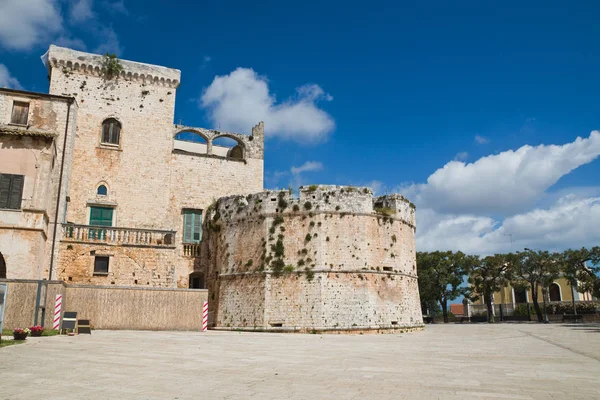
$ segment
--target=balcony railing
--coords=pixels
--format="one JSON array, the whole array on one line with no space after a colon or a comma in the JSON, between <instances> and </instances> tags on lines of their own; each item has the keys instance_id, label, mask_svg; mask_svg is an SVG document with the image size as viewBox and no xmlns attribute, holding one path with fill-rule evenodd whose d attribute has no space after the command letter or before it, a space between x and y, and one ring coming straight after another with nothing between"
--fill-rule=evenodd
<instances>
[{"instance_id":1,"label":"balcony railing","mask_svg":"<svg viewBox=\"0 0 600 400\"><path fill-rule=\"evenodd\" d=\"M184 243L183 246L183 255L189 257L199 257L201 253L201 245L199 244L194 244Z\"/></svg>"},{"instance_id":2,"label":"balcony railing","mask_svg":"<svg viewBox=\"0 0 600 400\"><path fill-rule=\"evenodd\" d=\"M114 227L83 225L67 224L63 224L63 241L110 244L118 245L131 246L171 247L175 247L175 231L145 229Z\"/></svg>"}]
</instances>

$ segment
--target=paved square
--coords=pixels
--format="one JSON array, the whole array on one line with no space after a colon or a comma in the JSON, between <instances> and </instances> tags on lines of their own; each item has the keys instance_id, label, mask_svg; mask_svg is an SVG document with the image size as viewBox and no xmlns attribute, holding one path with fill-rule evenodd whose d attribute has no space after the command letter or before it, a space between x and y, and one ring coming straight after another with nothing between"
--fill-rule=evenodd
<instances>
[{"instance_id":1,"label":"paved square","mask_svg":"<svg viewBox=\"0 0 600 400\"><path fill-rule=\"evenodd\" d=\"M428 325L424 332L392 335L328 335L219 332L162 332L94 331L91 336L29 338L26 344L0 349L0 399L199 399L242 399L246 398L269 399L466 399L600 399L600 325L480 324L451 325Z\"/></svg>"}]
</instances>

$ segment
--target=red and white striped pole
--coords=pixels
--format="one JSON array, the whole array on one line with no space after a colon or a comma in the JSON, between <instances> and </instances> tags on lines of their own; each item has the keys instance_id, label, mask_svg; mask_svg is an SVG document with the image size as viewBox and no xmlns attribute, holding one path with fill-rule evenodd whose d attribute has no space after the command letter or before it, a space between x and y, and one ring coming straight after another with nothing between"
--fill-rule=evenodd
<instances>
[{"instance_id":1,"label":"red and white striped pole","mask_svg":"<svg viewBox=\"0 0 600 400\"><path fill-rule=\"evenodd\" d=\"M202 328L202 332L203 332L207 331L208 325L208 302L205 301L203 304Z\"/></svg>"},{"instance_id":2,"label":"red and white striped pole","mask_svg":"<svg viewBox=\"0 0 600 400\"><path fill-rule=\"evenodd\" d=\"M54 314L53 327L54 330L58 330L60 326L61 309L62 305L62 295L60 294L56 294Z\"/></svg>"}]
</instances>

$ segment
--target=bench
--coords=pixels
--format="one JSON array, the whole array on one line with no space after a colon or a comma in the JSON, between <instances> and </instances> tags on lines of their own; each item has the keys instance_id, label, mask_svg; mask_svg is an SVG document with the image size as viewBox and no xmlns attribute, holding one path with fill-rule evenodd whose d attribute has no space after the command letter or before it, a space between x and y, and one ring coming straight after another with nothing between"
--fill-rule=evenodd
<instances>
[{"instance_id":1,"label":"bench","mask_svg":"<svg viewBox=\"0 0 600 400\"><path fill-rule=\"evenodd\" d=\"M569 322L573 321L574 322L583 322L583 315L579 314L575 315L576 314L563 314L562 321L563 322L569 321Z\"/></svg>"}]
</instances>

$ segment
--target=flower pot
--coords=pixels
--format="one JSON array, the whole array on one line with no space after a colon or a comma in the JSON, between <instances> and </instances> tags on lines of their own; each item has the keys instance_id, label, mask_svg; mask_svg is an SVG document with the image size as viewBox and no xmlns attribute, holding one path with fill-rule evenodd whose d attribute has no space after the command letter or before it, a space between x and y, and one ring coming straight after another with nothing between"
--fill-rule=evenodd
<instances>
[{"instance_id":1,"label":"flower pot","mask_svg":"<svg viewBox=\"0 0 600 400\"><path fill-rule=\"evenodd\" d=\"M13 336L14 340L25 340L27 338L28 334L26 333L13 333Z\"/></svg>"},{"instance_id":2,"label":"flower pot","mask_svg":"<svg viewBox=\"0 0 600 400\"><path fill-rule=\"evenodd\" d=\"M41 337L43 332L44 331L31 331L30 335L33 337Z\"/></svg>"}]
</instances>

